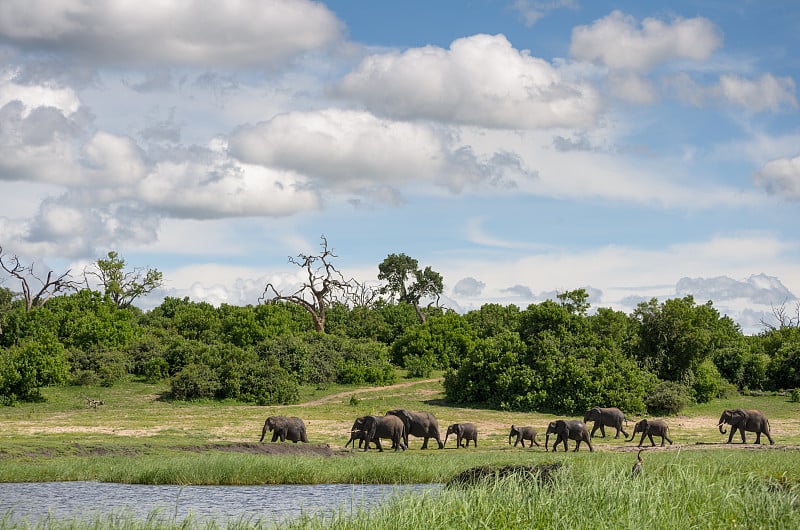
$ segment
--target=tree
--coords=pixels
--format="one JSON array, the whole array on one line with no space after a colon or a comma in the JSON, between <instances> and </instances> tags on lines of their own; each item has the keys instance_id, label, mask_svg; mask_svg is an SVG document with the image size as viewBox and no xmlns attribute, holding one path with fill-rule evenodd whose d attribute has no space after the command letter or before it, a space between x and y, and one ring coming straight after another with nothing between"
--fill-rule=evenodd
<instances>
[{"instance_id":1,"label":"tree","mask_svg":"<svg viewBox=\"0 0 800 530\"><path fill-rule=\"evenodd\" d=\"M162 285L163 281L163 274L156 269L135 268L129 271L125 271L126 262L114 251L109 251L106 259L99 258L94 264L95 270L88 271L84 274L96 277L104 288L104 293L120 308L129 307L135 299L148 294Z\"/></svg>"},{"instance_id":2,"label":"tree","mask_svg":"<svg viewBox=\"0 0 800 530\"><path fill-rule=\"evenodd\" d=\"M42 306L51 298L57 294L72 290L77 291L79 285L70 277L70 270L56 276L53 271L49 271L44 279L40 278L34 271L34 263L25 266L16 255L4 259L2 246L0 246L0 268L13 277L20 281L22 292L26 307L26 311ZM40 288L31 285L31 280L38 282Z\"/></svg>"},{"instance_id":3,"label":"tree","mask_svg":"<svg viewBox=\"0 0 800 530\"><path fill-rule=\"evenodd\" d=\"M438 305L439 298L443 291L443 280L441 275L429 266L423 270L419 269L417 260L404 254L390 254L379 266L379 272L378 279L388 283L380 289L382 294L390 294L402 303L407 303L413 306L421 323L424 323L427 315L420 307L421 299L430 298L427 309L432 305Z\"/></svg>"},{"instance_id":4,"label":"tree","mask_svg":"<svg viewBox=\"0 0 800 530\"><path fill-rule=\"evenodd\" d=\"M294 293L287 295L280 293L271 282L267 284L260 300L267 303L274 303L280 301L287 301L303 307L312 317L316 331L324 333L327 308L340 296L346 299L354 291L356 283L352 280L345 280L343 275L330 261L337 257L329 247L326 237L322 234L321 241L322 252L318 255L312 255L298 254L297 258L289 257L289 262L306 270L307 279Z\"/></svg>"}]
</instances>

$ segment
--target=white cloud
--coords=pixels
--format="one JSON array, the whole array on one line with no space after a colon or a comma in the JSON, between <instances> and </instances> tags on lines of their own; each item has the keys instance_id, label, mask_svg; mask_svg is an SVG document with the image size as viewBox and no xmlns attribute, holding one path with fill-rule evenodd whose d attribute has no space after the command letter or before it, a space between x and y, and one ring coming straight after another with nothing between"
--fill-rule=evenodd
<instances>
[{"instance_id":1,"label":"white cloud","mask_svg":"<svg viewBox=\"0 0 800 530\"><path fill-rule=\"evenodd\" d=\"M751 80L732 75L722 75L720 79L718 90L724 98L733 103L755 111L769 110L776 111L784 104L794 108L799 106L794 95L795 87L794 81L790 77L777 78L770 74L765 74L756 80Z\"/></svg>"},{"instance_id":2,"label":"white cloud","mask_svg":"<svg viewBox=\"0 0 800 530\"><path fill-rule=\"evenodd\" d=\"M353 71L346 75L336 90L337 95L362 103L374 113L401 119L426 119L496 128L521 128L585 126L593 124L601 107L596 89L586 83L567 81L557 68L546 61L533 57L526 51L515 50L504 35L475 35L453 41L449 49L431 46L369 56Z\"/></svg>"},{"instance_id":3,"label":"white cloud","mask_svg":"<svg viewBox=\"0 0 800 530\"><path fill-rule=\"evenodd\" d=\"M716 104L726 103L745 108L753 112L769 111L778 111L785 106L795 108L799 105L794 94L795 90L795 83L791 78L787 77L780 78L768 73L764 74L757 79L749 79L729 74L721 75L718 83L709 85L701 85L684 72L664 79L666 88L679 99L698 107L704 106L709 102Z\"/></svg>"},{"instance_id":4,"label":"white cloud","mask_svg":"<svg viewBox=\"0 0 800 530\"><path fill-rule=\"evenodd\" d=\"M453 288L453 294L458 296L471 297L479 296L485 287L485 283L471 277L463 278L457 282Z\"/></svg>"},{"instance_id":5,"label":"white cloud","mask_svg":"<svg viewBox=\"0 0 800 530\"><path fill-rule=\"evenodd\" d=\"M229 67L248 66L272 66L339 41L344 27L333 13L320 3L307 0L245 0L209 3L198 0L178 2L111 0L97 3L86 0L4 0L0 5L0 37L19 46L72 56L94 62L117 64L184 64L204 66L213 65Z\"/></svg>"},{"instance_id":6,"label":"white cloud","mask_svg":"<svg viewBox=\"0 0 800 530\"><path fill-rule=\"evenodd\" d=\"M71 88L58 86L52 83L46 84L21 84L15 81L19 72L14 69L6 69L0 71L0 108L13 101L19 101L22 105L21 118L27 118L32 109L40 107L52 107L67 115L75 113L80 106L80 100Z\"/></svg>"},{"instance_id":7,"label":"white cloud","mask_svg":"<svg viewBox=\"0 0 800 530\"><path fill-rule=\"evenodd\" d=\"M800 200L800 156L793 158L785 158L769 161L754 177L755 182L766 189L771 193L782 195L790 199L796 200Z\"/></svg>"},{"instance_id":8,"label":"white cloud","mask_svg":"<svg viewBox=\"0 0 800 530\"><path fill-rule=\"evenodd\" d=\"M511 6L514 10L518 12L523 20L526 26L531 27L542 18L547 15L550 11L561 8L577 9L577 4L576 0L552 0L548 1L534 0L514 0Z\"/></svg>"},{"instance_id":9,"label":"white cloud","mask_svg":"<svg viewBox=\"0 0 800 530\"><path fill-rule=\"evenodd\" d=\"M779 306L784 302L797 300L797 296L787 289L778 278L761 273L756 275L752 275L742 282L726 276L711 278L681 278L676 285L676 292L678 296L693 295L697 303L704 303L707 299L716 302L724 302L729 300L743 298L750 302L760 305L768 306L772 305Z\"/></svg>"},{"instance_id":10,"label":"white cloud","mask_svg":"<svg viewBox=\"0 0 800 530\"><path fill-rule=\"evenodd\" d=\"M707 19L700 17L688 19L677 18L667 23L654 18L645 18L639 27L635 18L619 11L615 11L590 25L574 27L572 34L571 54L579 60L598 61L613 69L622 69L644 71L673 59L684 58L700 61L707 59L722 44L722 37L716 27Z\"/></svg>"},{"instance_id":11,"label":"white cloud","mask_svg":"<svg viewBox=\"0 0 800 530\"><path fill-rule=\"evenodd\" d=\"M516 158L499 152L488 153L485 157L477 157L469 146L455 144L448 130L424 124L383 119L366 112L331 109L317 112L295 112L279 115L269 121L238 129L229 140L231 153L242 161L294 171L305 175L319 187L328 190L363 193L373 197L381 195L387 187L406 186L417 182L437 184L455 191L485 182L496 183L503 181L505 172L524 172Z\"/></svg>"},{"instance_id":12,"label":"white cloud","mask_svg":"<svg viewBox=\"0 0 800 530\"><path fill-rule=\"evenodd\" d=\"M655 88L651 82L638 74L629 72L623 73L615 73L609 76L609 86L614 96L629 101L640 104L651 104L656 102L658 98Z\"/></svg>"}]
</instances>

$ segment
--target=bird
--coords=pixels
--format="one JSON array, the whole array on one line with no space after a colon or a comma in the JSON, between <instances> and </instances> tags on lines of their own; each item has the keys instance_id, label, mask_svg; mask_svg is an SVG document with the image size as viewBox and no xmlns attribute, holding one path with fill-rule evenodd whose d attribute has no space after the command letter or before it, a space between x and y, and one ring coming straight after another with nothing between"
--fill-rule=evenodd
<instances>
[{"instance_id":1,"label":"bird","mask_svg":"<svg viewBox=\"0 0 800 530\"><path fill-rule=\"evenodd\" d=\"M639 450L637 457L637 460L634 464L631 470L631 478L638 476L642 471L643 460L641 456L643 450Z\"/></svg>"}]
</instances>

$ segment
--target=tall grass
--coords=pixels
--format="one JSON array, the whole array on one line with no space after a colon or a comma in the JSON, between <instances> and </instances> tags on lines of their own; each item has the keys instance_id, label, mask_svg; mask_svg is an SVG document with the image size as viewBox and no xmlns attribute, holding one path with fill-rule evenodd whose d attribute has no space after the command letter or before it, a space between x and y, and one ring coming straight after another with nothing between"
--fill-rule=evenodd
<instances>
[{"instance_id":1,"label":"tall grass","mask_svg":"<svg viewBox=\"0 0 800 530\"><path fill-rule=\"evenodd\" d=\"M788 483L784 474L775 475L753 470L763 466L776 472L781 463L771 457L743 466L737 464L737 459L692 456L687 463L680 455L670 455L652 462L639 477L631 478L629 468L611 460L569 463L558 472L553 482L544 484L514 475L472 487L456 487L420 495L405 495L370 513L362 511L353 516L341 513L327 520L320 517L304 517L293 523L290 528L333 529L404 528L528 528L573 529L577 528L652 529L696 528L709 529L753 528L794 529L800 528L800 484L797 473Z\"/></svg>"}]
</instances>

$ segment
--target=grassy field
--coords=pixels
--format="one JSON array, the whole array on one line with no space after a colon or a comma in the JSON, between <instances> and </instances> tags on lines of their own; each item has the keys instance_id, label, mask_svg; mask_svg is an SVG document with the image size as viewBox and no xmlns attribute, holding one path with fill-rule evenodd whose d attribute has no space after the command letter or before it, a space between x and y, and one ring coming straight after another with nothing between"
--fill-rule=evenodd
<instances>
[{"instance_id":1,"label":"grassy field","mask_svg":"<svg viewBox=\"0 0 800 530\"><path fill-rule=\"evenodd\" d=\"M554 415L452 407L445 404L440 380L400 380L400 384L383 388L306 388L300 405L268 407L216 402L183 403L162 399L166 386L132 382L109 388L46 388L46 402L0 408L0 481L89 480L151 484L410 483L444 482L475 465L564 464L552 481L544 483L517 475L468 488L446 488L433 496L404 496L374 512L353 517L342 514L326 520L310 517L297 521L296 528L521 528L799 528L800 519L800 405L780 396L735 398L691 407L681 416L667 418L675 445L649 449L643 454L645 473L633 481L629 471L636 457L636 443L610 437L594 440L595 452L546 453L543 448L515 448L507 444L510 424L535 426L541 434ZM479 448L456 449L452 438L445 449L420 450L421 440L412 437L408 452L347 451L344 447L353 418L366 414L382 414L393 408L432 411L438 418L442 432L451 422L472 421L479 425ZM748 434L748 445L728 444L716 426L721 410L734 407L759 408L769 416L776 445L753 446L754 435ZM264 418L276 414L301 416L307 425L310 444L258 444ZM188 528L188 522L99 520L95 528ZM42 528L80 528L87 522L50 521ZM243 521L230 523L229 528L248 528L261 525ZM105 401L97 409L87 406L87 397ZM0 518L0 529L14 527Z\"/></svg>"}]
</instances>

